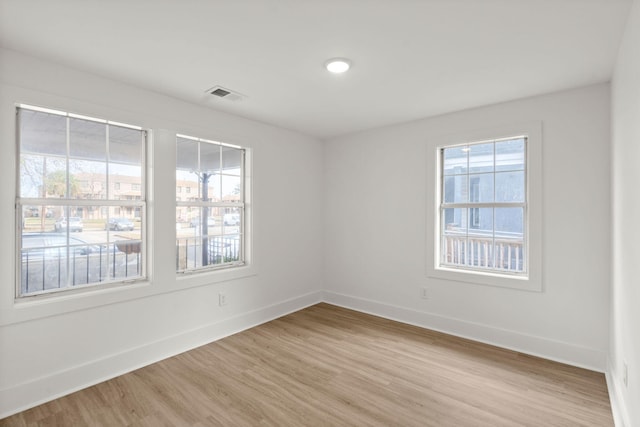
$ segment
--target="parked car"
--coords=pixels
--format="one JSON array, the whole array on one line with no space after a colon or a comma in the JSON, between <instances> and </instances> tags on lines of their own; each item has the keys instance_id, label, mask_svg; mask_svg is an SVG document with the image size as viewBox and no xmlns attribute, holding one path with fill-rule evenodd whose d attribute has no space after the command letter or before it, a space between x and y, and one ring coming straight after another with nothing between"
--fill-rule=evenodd
<instances>
[{"instance_id":1,"label":"parked car","mask_svg":"<svg viewBox=\"0 0 640 427\"><path fill-rule=\"evenodd\" d=\"M240 214L236 213L229 213L224 215L223 220L224 225L232 225L236 226L240 225Z\"/></svg>"},{"instance_id":2,"label":"parked car","mask_svg":"<svg viewBox=\"0 0 640 427\"><path fill-rule=\"evenodd\" d=\"M200 218L198 217L194 218L190 221L190 227L196 227L200 226ZM209 217L207 220L207 224L210 228L211 227L215 225L215 220L213 217Z\"/></svg>"},{"instance_id":3,"label":"parked car","mask_svg":"<svg viewBox=\"0 0 640 427\"><path fill-rule=\"evenodd\" d=\"M121 231L132 231L134 228L134 224L130 219L121 217L117 217L115 218L110 218L108 222L105 226L105 229Z\"/></svg>"},{"instance_id":4,"label":"parked car","mask_svg":"<svg viewBox=\"0 0 640 427\"><path fill-rule=\"evenodd\" d=\"M70 232L83 232L83 224L81 218L77 217L69 217L68 219L65 217L60 217L55 223L54 227L56 232L62 232L68 228Z\"/></svg>"}]
</instances>

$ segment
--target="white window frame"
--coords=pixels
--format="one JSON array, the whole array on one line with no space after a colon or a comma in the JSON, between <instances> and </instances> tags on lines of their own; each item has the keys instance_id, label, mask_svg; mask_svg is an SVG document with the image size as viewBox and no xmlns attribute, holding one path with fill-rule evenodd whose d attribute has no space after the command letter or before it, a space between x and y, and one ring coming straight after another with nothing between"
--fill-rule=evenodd
<instances>
[{"instance_id":1,"label":"white window frame","mask_svg":"<svg viewBox=\"0 0 640 427\"><path fill-rule=\"evenodd\" d=\"M494 128L440 136L430 144L427 155L431 171L427 176L427 185L429 202L427 212L427 241L426 245L427 263L427 277L461 282L531 291L542 291L542 134L542 124L538 122L508 125ZM524 234L526 259L526 273L520 274L505 273L498 271L489 271L464 267L459 268L451 265L441 266L440 209L442 185L441 149L453 146L470 144L481 141L492 141L516 136L526 136L526 197Z\"/></svg>"},{"instance_id":2,"label":"white window frame","mask_svg":"<svg viewBox=\"0 0 640 427\"><path fill-rule=\"evenodd\" d=\"M148 280L147 237L146 229L147 219L147 170L146 166L149 138L148 131L138 126L47 108L24 104L17 104L15 108L16 114L16 149L15 216L16 220L15 235L16 258L15 269L15 300L28 300L38 298L61 297L68 294L81 293L91 289L104 289L110 287L141 282ZM20 160L21 156L19 124L19 109L25 109L59 115L67 118L67 145L68 143L68 120L72 118L92 121L111 126L123 127L137 130L142 132L144 139L141 156L141 196L139 200L91 199L86 199L66 197L62 198L25 198L20 196ZM20 256L22 249L22 207L31 205L48 206L71 206L104 208L110 206L116 207L127 206L141 211L142 222L140 252L140 274L134 277L128 277L46 290L23 295L21 293L21 281L22 261ZM107 169L106 186L109 187L109 173Z\"/></svg>"},{"instance_id":3,"label":"white window frame","mask_svg":"<svg viewBox=\"0 0 640 427\"><path fill-rule=\"evenodd\" d=\"M180 187L176 185L176 207L197 207L220 208L232 208L240 211L239 239L240 245L237 261L218 264L213 264L191 268L187 267L181 269L179 265L176 266L176 274L181 275L187 275L232 269L246 266L248 255L247 222L247 203L248 187L247 158L248 154L246 148L237 145L181 134L176 134L176 151L178 138L188 139L199 144L205 143L224 147L228 147L240 150L241 154L241 169L240 202L216 202L196 200L179 200L178 188L185 188L185 192L191 194L190 187L186 186Z\"/></svg>"}]
</instances>

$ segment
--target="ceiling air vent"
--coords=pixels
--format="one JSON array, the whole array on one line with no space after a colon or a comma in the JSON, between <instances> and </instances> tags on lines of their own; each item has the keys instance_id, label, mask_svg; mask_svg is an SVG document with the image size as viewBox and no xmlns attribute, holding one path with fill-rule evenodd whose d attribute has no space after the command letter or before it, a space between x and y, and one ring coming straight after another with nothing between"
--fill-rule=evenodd
<instances>
[{"instance_id":1,"label":"ceiling air vent","mask_svg":"<svg viewBox=\"0 0 640 427\"><path fill-rule=\"evenodd\" d=\"M206 91L207 94L226 100L233 101L239 101L245 98L245 96L239 93L223 87L219 86L214 86Z\"/></svg>"}]
</instances>

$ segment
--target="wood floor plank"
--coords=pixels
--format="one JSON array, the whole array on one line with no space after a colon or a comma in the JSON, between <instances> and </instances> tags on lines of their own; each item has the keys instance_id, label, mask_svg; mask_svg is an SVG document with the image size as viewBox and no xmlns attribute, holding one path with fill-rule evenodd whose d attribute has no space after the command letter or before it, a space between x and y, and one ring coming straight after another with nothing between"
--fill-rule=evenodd
<instances>
[{"instance_id":1,"label":"wood floor plank","mask_svg":"<svg viewBox=\"0 0 640 427\"><path fill-rule=\"evenodd\" d=\"M0 426L387 426L614 426L605 381L602 374L364 314L322 303L300 311L1 420Z\"/></svg>"}]
</instances>

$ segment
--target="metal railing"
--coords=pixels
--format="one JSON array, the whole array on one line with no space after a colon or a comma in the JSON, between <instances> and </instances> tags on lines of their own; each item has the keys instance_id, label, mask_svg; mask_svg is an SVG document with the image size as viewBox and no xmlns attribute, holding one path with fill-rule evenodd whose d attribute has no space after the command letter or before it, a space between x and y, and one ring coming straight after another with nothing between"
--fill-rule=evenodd
<instances>
[{"instance_id":1,"label":"metal railing","mask_svg":"<svg viewBox=\"0 0 640 427\"><path fill-rule=\"evenodd\" d=\"M241 240L238 235L184 237L176 239L176 267L177 271L183 271L192 270L212 265L218 265L231 264L241 260Z\"/></svg>"},{"instance_id":2,"label":"metal railing","mask_svg":"<svg viewBox=\"0 0 640 427\"><path fill-rule=\"evenodd\" d=\"M36 247L22 249L21 260L21 295L28 295L50 290L104 282L123 280L141 276L141 264L140 241L133 241L119 242L109 245L97 245L93 244L81 245Z\"/></svg>"}]
</instances>

